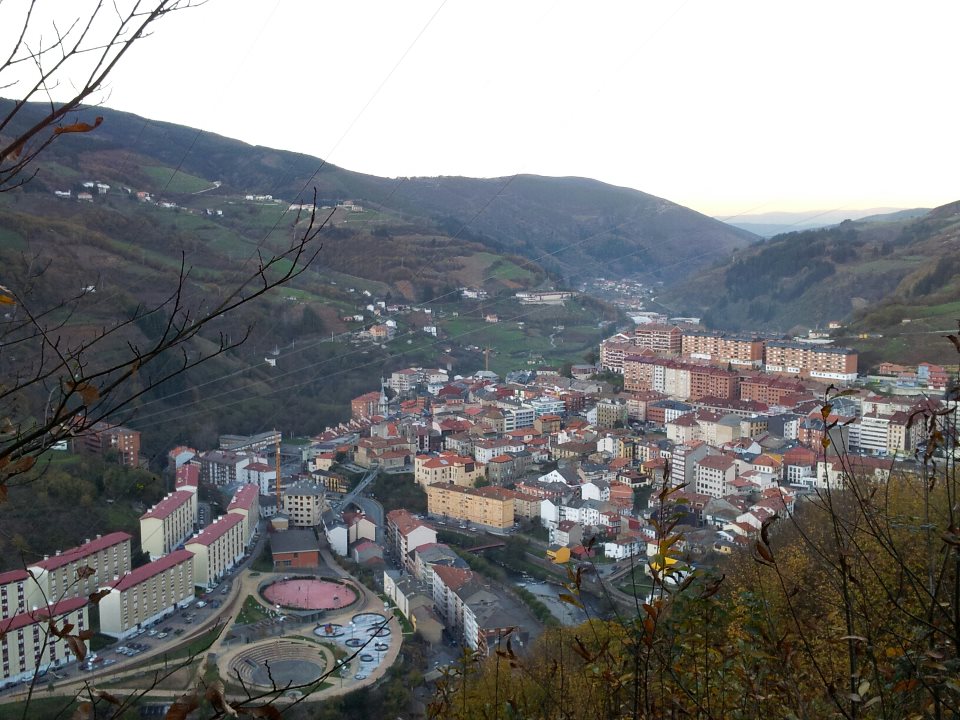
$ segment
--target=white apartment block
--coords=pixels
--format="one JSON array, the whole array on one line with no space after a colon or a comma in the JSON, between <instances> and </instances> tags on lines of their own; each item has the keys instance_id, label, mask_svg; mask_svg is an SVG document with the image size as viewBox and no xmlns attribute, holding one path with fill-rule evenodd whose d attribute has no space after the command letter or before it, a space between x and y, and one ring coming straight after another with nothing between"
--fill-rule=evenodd
<instances>
[{"instance_id":1,"label":"white apartment block","mask_svg":"<svg viewBox=\"0 0 960 720\"><path fill-rule=\"evenodd\" d=\"M90 628L86 596L65 599L60 602L19 613L0 620L0 686L15 682L28 681L37 673L52 667L60 667L76 659L65 640L51 634L49 626L51 620L61 629L68 623L74 626L73 634Z\"/></svg>"},{"instance_id":2,"label":"white apartment block","mask_svg":"<svg viewBox=\"0 0 960 720\"><path fill-rule=\"evenodd\" d=\"M99 602L100 628L103 633L122 639L135 633L144 626L173 612L176 608L190 603L194 597L193 553L186 550L176 550L161 558L135 569L105 586L110 592Z\"/></svg>"},{"instance_id":3,"label":"white apartment block","mask_svg":"<svg viewBox=\"0 0 960 720\"><path fill-rule=\"evenodd\" d=\"M63 599L77 597L85 599L106 582L129 571L131 567L130 535L123 532L115 532L86 542L82 545L54 555L32 564L27 568L33 579L27 585L27 607L41 607ZM82 568L90 568L92 572L78 572Z\"/></svg>"},{"instance_id":4,"label":"white apartment block","mask_svg":"<svg viewBox=\"0 0 960 720\"><path fill-rule=\"evenodd\" d=\"M723 455L709 455L701 459L696 465L696 477L695 492L699 494L708 495L715 498L720 498L725 495L728 483L732 482L736 476L736 459Z\"/></svg>"},{"instance_id":5,"label":"white apartment block","mask_svg":"<svg viewBox=\"0 0 960 720\"><path fill-rule=\"evenodd\" d=\"M185 543L185 549L193 553L194 585L211 588L218 584L226 572L233 568L242 558L244 554L243 517L237 514L229 514L220 517L198 534Z\"/></svg>"},{"instance_id":6,"label":"white apartment block","mask_svg":"<svg viewBox=\"0 0 960 720\"><path fill-rule=\"evenodd\" d=\"M194 505L196 501L196 494L185 490L179 490L168 495L140 517L140 533L142 550L150 554L151 559L155 560L171 552L194 532Z\"/></svg>"}]
</instances>

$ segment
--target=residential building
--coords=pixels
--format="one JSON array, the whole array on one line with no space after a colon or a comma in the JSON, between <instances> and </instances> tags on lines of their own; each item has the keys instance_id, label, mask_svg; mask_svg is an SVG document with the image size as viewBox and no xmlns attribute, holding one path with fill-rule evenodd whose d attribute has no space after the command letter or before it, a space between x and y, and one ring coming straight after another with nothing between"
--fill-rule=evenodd
<instances>
[{"instance_id":1,"label":"residential building","mask_svg":"<svg viewBox=\"0 0 960 720\"><path fill-rule=\"evenodd\" d=\"M696 493L716 498L720 498L728 494L728 485L736 478L736 462L734 458L724 455L708 455L699 460L696 464L696 478L695 489Z\"/></svg>"},{"instance_id":2,"label":"residential building","mask_svg":"<svg viewBox=\"0 0 960 720\"><path fill-rule=\"evenodd\" d=\"M239 514L243 519L243 544L249 544L257 528L260 519L259 504L259 489L257 485L242 485L235 493L227 509L228 514Z\"/></svg>"},{"instance_id":3,"label":"residential building","mask_svg":"<svg viewBox=\"0 0 960 720\"><path fill-rule=\"evenodd\" d=\"M32 563L27 569L32 579L27 585L27 606L31 608L43 606L58 600L75 597L86 598L112 577L123 575L131 569L131 536L124 532L116 532L87 541L82 545L63 552L58 551L54 556L46 556L44 560ZM93 572L86 571L78 572L83 568L90 568Z\"/></svg>"},{"instance_id":4,"label":"residential building","mask_svg":"<svg viewBox=\"0 0 960 720\"><path fill-rule=\"evenodd\" d=\"M171 552L193 533L195 522L193 507L197 496L193 493L182 489L169 494L140 517L140 528L141 548L150 555L151 559L155 560Z\"/></svg>"},{"instance_id":5,"label":"residential building","mask_svg":"<svg viewBox=\"0 0 960 720\"><path fill-rule=\"evenodd\" d=\"M237 470L237 481L243 485L252 485L256 486L260 494L267 494L275 491L276 479L276 466L262 462L252 462L244 467Z\"/></svg>"},{"instance_id":6,"label":"residential building","mask_svg":"<svg viewBox=\"0 0 960 720\"><path fill-rule=\"evenodd\" d=\"M325 499L325 490L322 484L311 481L301 481L288 487L283 494L283 512L289 517L291 526L296 527L314 527L319 525L326 506Z\"/></svg>"},{"instance_id":7,"label":"residential building","mask_svg":"<svg viewBox=\"0 0 960 720\"><path fill-rule=\"evenodd\" d=\"M0 620L22 613L27 611L27 587L30 576L26 570L17 569L0 573Z\"/></svg>"},{"instance_id":8,"label":"residential building","mask_svg":"<svg viewBox=\"0 0 960 720\"><path fill-rule=\"evenodd\" d=\"M231 513L220 517L198 534L185 543L185 548L194 554L193 568L195 585L209 588L217 585L227 571L231 569L243 558L244 552L243 519L241 515Z\"/></svg>"},{"instance_id":9,"label":"residential building","mask_svg":"<svg viewBox=\"0 0 960 720\"><path fill-rule=\"evenodd\" d=\"M381 399L381 393L377 391L371 391L355 398L351 400L351 419L356 420L367 419L379 414L380 403Z\"/></svg>"},{"instance_id":10,"label":"residential building","mask_svg":"<svg viewBox=\"0 0 960 720\"><path fill-rule=\"evenodd\" d=\"M773 406L781 406L784 399L792 395L802 395L808 392L802 382L774 376L764 375L751 376L740 379L740 400L757 401Z\"/></svg>"},{"instance_id":11,"label":"residential building","mask_svg":"<svg viewBox=\"0 0 960 720\"><path fill-rule=\"evenodd\" d=\"M504 493L503 488L493 487L474 488L464 487L443 483L437 483L426 486L428 502L428 512L433 516L450 518L496 529L504 529L512 526L514 522L514 509L513 498Z\"/></svg>"},{"instance_id":12,"label":"residential building","mask_svg":"<svg viewBox=\"0 0 960 720\"><path fill-rule=\"evenodd\" d=\"M786 341L767 341L765 345L764 368L767 373L786 374L847 383L857 379L857 352L849 348L841 348Z\"/></svg>"},{"instance_id":13,"label":"residential building","mask_svg":"<svg viewBox=\"0 0 960 720\"><path fill-rule=\"evenodd\" d=\"M340 515L336 513L331 509L326 509L321 516L321 525L330 548L333 552L342 557L346 557L348 553L349 543L347 526Z\"/></svg>"},{"instance_id":14,"label":"residential building","mask_svg":"<svg viewBox=\"0 0 960 720\"><path fill-rule=\"evenodd\" d=\"M48 629L52 620L59 629L71 624L77 633L90 629L88 613L88 599L84 596L68 598L52 604L40 606L37 610L28 610L0 620L0 682L4 684L30 680L36 673L68 664L76 659L66 640L51 634Z\"/></svg>"},{"instance_id":15,"label":"residential building","mask_svg":"<svg viewBox=\"0 0 960 720\"><path fill-rule=\"evenodd\" d=\"M714 365L724 366L729 365L737 367L759 367L763 360L763 340L751 336L728 335L716 332L685 330L682 335L681 352L684 356L709 362Z\"/></svg>"},{"instance_id":16,"label":"residential building","mask_svg":"<svg viewBox=\"0 0 960 720\"><path fill-rule=\"evenodd\" d=\"M218 487L238 482L238 471L251 463L257 461L256 457L250 454L219 450L214 450L203 453L199 456L200 466L200 479L205 485Z\"/></svg>"},{"instance_id":17,"label":"residential building","mask_svg":"<svg viewBox=\"0 0 960 720\"><path fill-rule=\"evenodd\" d=\"M219 449L226 452L239 453L243 452L255 454L268 449L272 451L282 440L282 435L280 431L273 430L249 436L239 435L220 435L218 441Z\"/></svg>"},{"instance_id":18,"label":"residential building","mask_svg":"<svg viewBox=\"0 0 960 720\"><path fill-rule=\"evenodd\" d=\"M600 366L603 370L615 372L623 374L623 361L626 356L636 352L636 345L633 339L624 334L619 334L600 343Z\"/></svg>"},{"instance_id":19,"label":"residential building","mask_svg":"<svg viewBox=\"0 0 960 720\"><path fill-rule=\"evenodd\" d=\"M644 323L637 326L634 331L634 340L637 347L649 349L659 354L678 355L682 349L682 331L679 326L660 323Z\"/></svg>"},{"instance_id":20,"label":"residential building","mask_svg":"<svg viewBox=\"0 0 960 720\"><path fill-rule=\"evenodd\" d=\"M198 463L190 462L178 466L175 473L175 490L189 492L192 494L191 507L193 519L193 523L197 524L199 520L199 510L198 499L200 467Z\"/></svg>"},{"instance_id":21,"label":"residential building","mask_svg":"<svg viewBox=\"0 0 960 720\"><path fill-rule=\"evenodd\" d=\"M431 485L439 483L452 484L465 487L473 487L477 480L485 477L485 467L483 463L478 462L472 457L459 456L448 452L444 452L437 455L418 455L415 459L415 481L425 488Z\"/></svg>"},{"instance_id":22,"label":"residential building","mask_svg":"<svg viewBox=\"0 0 960 720\"><path fill-rule=\"evenodd\" d=\"M404 564L408 572L413 572L413 566L408 564L408 557L411 552L422 545L437 542L437 535L435 530L430 526L404 509L396 509L387 513L387 527L386 538L389 545L393 548L398 560Z\"/></svg>"},{"instance_id":23,"label":"residential building","mask_svg":"<svg viewBox=\"0 0 960 720\"><path fill-rule=\"evenodd\" d=\"M626 423L628 418L628 412L626 404L623 400L615 399L603 399L598 402L596 406L597 419L595 425L599 428L607 429L619 427L623 427Z\"/></svg>"},{"instance_id":24,"label":"residential building","mask_svg":"<svg viewBox=\"0 0 960 720\"><path fill-rule=\"evenodd\" d=\"M110 591L99 601L100 631L120 639L130 636L148 624L173 612L176 608L188 605L194 599L194 554L181 548L104 584L103 589Z\"/></svg>"},{"instance_id":25,"label":"residential building","mask_svg":"<svg viewBox=\"0 0 960 720\"><path fill-rule=\"evenodd\" d=\"M103 422L96 422L78 438L82 444L83 449L101 455L106 455L110 452L116 453L118 462L122 465L129 467L139 467L139 460L141 440L141 435L139 431Z\"/></svg>"}]
</instances>

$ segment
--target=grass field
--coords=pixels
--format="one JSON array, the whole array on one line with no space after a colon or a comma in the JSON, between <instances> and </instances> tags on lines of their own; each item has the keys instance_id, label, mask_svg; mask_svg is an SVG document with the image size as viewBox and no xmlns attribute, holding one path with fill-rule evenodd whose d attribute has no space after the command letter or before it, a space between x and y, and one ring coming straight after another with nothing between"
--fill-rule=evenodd
<instances>
[{"instance_id":1,"label":"grass field","mask_svg":"<svg viewBox=\"0 0 960 720\"><path fill-rule=\"evenodd\" d=\"M192 193L209 188L213 183L202 178L179 171L174 174L174 169L164 166L147 166L140 168L143 172L153 183L152 191L159 192L165 188L168 193Z\"/></svg>"},{"instance_id":2,"label":"grass field","mask_svg":"<svg viewBox=\"0 0 960 720\"><path fill-rule=\"evenodd\" d=\"M267 614L263 606L252 596L248 595L244 601L244 603L236 619L236 623L244 625L254 623L267 618Z\"/></svg>"}]
</instances>

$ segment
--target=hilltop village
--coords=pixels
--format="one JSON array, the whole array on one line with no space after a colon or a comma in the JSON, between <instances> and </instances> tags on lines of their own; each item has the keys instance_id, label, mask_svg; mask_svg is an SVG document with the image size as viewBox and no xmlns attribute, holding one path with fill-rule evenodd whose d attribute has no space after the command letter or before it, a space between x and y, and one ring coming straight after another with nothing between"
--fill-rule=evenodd
<instances>
[{"instance_id":1,"label":"hilltop village","mask_svg":"<svg viewBox=\"0 0 960 720\"><path fill-rule=\"evenodd\" d=\"M285 442L278 431L252 436L223 435L215 449L173 448L168 453L171 493L141 515L139 539L121 531L99 537L1 575L4 684L15 683L71 662L77 652L61 637L45 643L37 628L51 620L123 640L135 636L213 591L267 541L274 572L310 574L340 564L374 587L407 624L436 648L456 643L485 654L508 631L521 643L541 630L544 621L575 623L578 619L524 591L530 576L493 577L471 558L520 538L527 546L525 562L543 578L561 561L595 569L621 600L649 590L649 559L658 553L656 521L666 510L654 498L659 487L674 487L669 511L682 513L680 551L692 567L748 548L768 517L789 514L810 492L839 484L843 463L882 477L900 464L908 467L922 442L921 424L910 422L915 410L936 407L950 379L944 368L927 363L911 368L882 364L878 376L859 375L857 351L820 341L804 342L714 333L695 324L654 317L602 342L596 364L572 365L567 376L551 366L517 370L502 378L485 369L463 377L443 368L409 367L392 372L378 388L351 400L350 420L311 439ZM140 465L140 432L103 423L75 442L74 451L113 454L122 465ZM824 398L830 386L856 388L858 392L833 399L824 414ZM133 551L138 545L150 560L134 568ZM407 507L394 499L399 490L419 500ZM88 599L97 597L97 620L90 619Z\"/></svg>"}]
</instances>

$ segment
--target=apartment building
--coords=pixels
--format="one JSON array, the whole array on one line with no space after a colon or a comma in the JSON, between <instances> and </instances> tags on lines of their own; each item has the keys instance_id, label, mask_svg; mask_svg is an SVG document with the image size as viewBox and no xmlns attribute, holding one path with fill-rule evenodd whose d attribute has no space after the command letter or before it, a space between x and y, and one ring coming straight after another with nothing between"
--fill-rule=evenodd
<instances>
[{"instance_id":1,"label":"apartment building","mask_svg":"<svg viewBox=\"0 0 960 720\"><path fill-rule=\"evenodd\" d=\"M408 572L414 573L412 551L423 545L437 542L437 535L435 530L427 524L415 517L405 509L397 509L387 513L387 541L394 550L399 561L403 563Z\"/></svg>"},{"instance_id":2,"label":"apartment building","mask_svg":"<svg viewBox=\"0 0 960 720\"><path fill-rule=\"evenodd\" d=\"M217 585L227 571L231 569L243 558L244 552L243 519L241 515L231 513L220 517L198 534L185 543L185 549L194 554L193 565L194 585L210 588Z\"/></svg>"},{"instance_id":3,"label":"apartment building","mask_svg":"<svg viewBox=\"0 0 960 720\"><path fill-rule=\"evenodd\" d=\"M25 612L28 608L27 601L27 587L30 577L26 570L18 569L0 573L0 620Z\"/></svg>"},{"instance_id":4,"label":"apartment building","mask_svg":"<svg viewBox=\"0 0 960 720\"><path fill-rule=\"evenodd\" d=\"M741 378L739 386L739 395L741 400L761 402L773 406L781 406L785 399L791 396L803 396L809 394L805 386L799 381L773 376L759 376Z\"/></svg>"},{"instance_id":5,"label":"apartment building","mask_svg":"<svg viewBox=\"0 0 960 720\"><path fill-rule=\"evenodd\" d=\"M496 529L504 529L514 525L514 500L502 488L494 487L475 488L458 486L445 483L438 483L426 486L428 505L428 513L433 516L450 518Z\"/></svg>"},{"instance_id":6,"label":"apartment building","mask_svg":"<svg viewBox=\"0 0 960 720\"><path fill-rule=\"evenodd\" d=\"M737 397L739 382L737 373L714 367L688 366L689 378L689 394L686 399L695 401L705 398L733 399Z\"/></svg>"},{"instance_id":7,"label":"apartment building","mask_svg":"<svg viewBox=\"0 0 960 720\"><path fill-rule=\"evenodd\" d=\"M618 427L623 427L627 421L628 417L628 411L626 403L622 400L616 399L605 399L599 401L596 406L596 427L608 429Z\"/></svg>"},{"instance_id":8,"label":"apartment building","mask_svg":"<svg viewBox=\"0 0 960 720\"><path fill-rule=\"evenodd\" d=\"M103 589L110 591L99 602L100 629L104 633L120 639L130 636L146 625L169 614L177 608L188 605L194 599L194 554L188 550L180 549L133 570L105 585Z\"/></svg>"},{"instance_id":9,"label":"apartment building","mask_svg":"<svg viewBox=\"0 0 960 720\"><path fill-rule=\"evenodd\" d=\"M682 330L680 326L660 323L646 323L636 326L634 333L635 345L639 348L645 348L659 354L678 355L682 349Z\"/></svg>"},{"instance_id":10,"label":"apartment building","mask_svg":"<svg viewBox=\"0 0 960 720\"><path fill-rule=\"evenodd\" d=\"M370 418L379 413L381 397L381 393L377 391L371 391L355 398L351 399L351 419L358 420Z\"/></svg>"},{"instance_id":11,"label":"apartment building","mask_svg":"<svg viewBox=\"0 0 960 720\"><path fill-rule=\"evenodd\" d=\"M522 440L518 440L508 437L475 440L473 444L473 456L477 462L485 464L490 462L493 458L508 452L520 452L524 447Z\"/></svg>"},{"instance_id":12,"label":"apartment building","mask_svg":"<svg viewBox=\"0 0 960 720\"><path fill-rule=\"evenodd\" d=\"M759 367L763 361L763 341L758 338L736 335L728 335L717 332L688 330L682 333L682 356L705 361L715 365L733 365L739 367Z\"/></svg>"},{"instance_id":13,"label":"apartment building","mask_svg":"<svg viewBox=\"0 0 960 720\"><path fill-rule=\"evenodd\" d=\"M151 559L155 560L171 552L193 533L195 516L193 508L197 496L193 493L182 489L169 494L140 517L140 528L141 548L150 555Z\"/></svg>"},{"instance_id":14,"label":"apartment building","mask_svg":"<svg viewBox=\"0 0 960 720\"><path fill-rule=\"evenodd\" d=\"M625 356L623 362L624 390L634 392L650 391L655 390L654 381L656 358L650 355L633 354Z\"/></svg>"},{"instance_id":15,"label":"apartment building","mask_svg":"<svg viewBox=\"0 0 960 720\"><path fill-rule=\"evenodd\" d=\"M243 519L243 541L245 545L250 543L259 523L259 485L251 484L242 486L236 491L227 509L227 514L239 514Z\"/></svg>"},{"instance_id":16,"label":"apartment building","mask_svg":"<svg viewBox=\"0 0 960 720\"><path fill-rule=\"evenodd\" d=\"M828 347L788 341L767 341L765 347L764 368L767 373L787 374L817 379L844 382L851 382L857 379L857 364L858 356L855 350L848 348Z\"/></svg>"},{"instance_id":17,"label":"apartment building","mask_svg":"<svg viewBox=\"0 0 960 720\"><path fill-rule=\"evenodd\" d=\"M77 597L85 599L108 580L128 572L131 567L130 534L123 532L116 532L87 541L82 545L47 557L27 567L32 579L27 585L27 607L40 607L59 600ZM92 573L84 569L89 567Z\"/></svg>"},{"instance_id":18,"label":"apartment building","mask_svg":"<svg viewBox=\"0 0 960 720\"><path fill-rule=\"evenodd\" d=\"M258 453L265 450L272 450L282 441L282 432L273 430L249 436L243 435L220 435L218 439L219 449L226 452L237 453Z\"/></svg>"},{"instance_id":19,"label":"apartment building","mask_svg":"<svg viewBox=\"0 0 960 720\"><path fill-rule=\"evenodd\" d=\"M198 499L200 468L199 464L191 462L178 466L175 475L175 491L186 491L192 493L193 497L191 501L191 505L194 524L197 524L199 519L198 512Z\"/></svg>"},{"instance_id":20,"label":"apartment building","mask_svg":"<svg viewBox=\"0 0 960 720\"><path fill-rule=\"evenodd\" d=\"M117 461L121 464L128 467L139 467L139 460L141 441L141 432L117 425L112 425L105 422L96 422L74 441L75 446L79 443L81 449L96 454L105 455L111 451L117 453Z\"/></svg>"},{"instance_id":21,"label":"apartment building","mask_svg":"<svg viewBox=\"0 0 960 720\"><path fill-rule=\"evenodd\" d=\"M727 487L736 477L736 462L734 458L723 455L710 455L702 458L696 464L696 474L695 493L716 498L724 497L727 493Z\"/></svg>"},{"instance_id":22,"label":"apartment building","mask_svg":"<svg viewBox=\"0 0 960 720\"><path fill-rule=\"evenodd\" d=\"M199 458L200 466L200 479L205 485L218 487L235 483L238 478L238 470L258 460L254 454L217 450L202 453Z\"/></svg>"},{"instance_id":23,"label":"apartment building","mask_svg":"<svg viewBox=\"0 0 960 720\"><path fill-rule=\"evenodd\" d=\"M470 457L460 456L445 452L435 456L429 455L417 455L415 461L415 481L425 488L431 485L440 483L468 487L472 487L478 479L485 477L485 465Z\"/></svg>"},{"instance_id":24,"label":"apartment building","mask_svg":"<svg viewBox=\"0 0 960 720\"><path fill-rule=\"evenodd\" d=\"M600 343L600 356L599 360L601 369L623 374L623 361L626 356L636 353L636 344L633 339L624 334L619 334Z\"/></svg>"},{"instance_id":25,"label":"apartment building","mask_svg":"<svg viewBox=\"0 0 960 720\"><path fill-rule=\"evenodd\" d=\"M283 511L289 518L292 527L314 527L319 525L326 507L324 486L320 483L312 481L301 481L292 485L285 490L283 496Z\"/></svg>"},{"instance_id":26,"label":"apartment building","mask_svg":"<svg viewBox=\"0 0 960 720\"><path fill-rule=\"evenodd\" d=\"M68 624L74 627L73 634L89 629L88 599L84 596L67 598L49 606L42 606L35 610L28 610L0 619L0 685L29 680L38 672L68 664L76 659L66 641L49 633L49 626L51 621L61 628Z\"/></svg>"}]
</instances>

